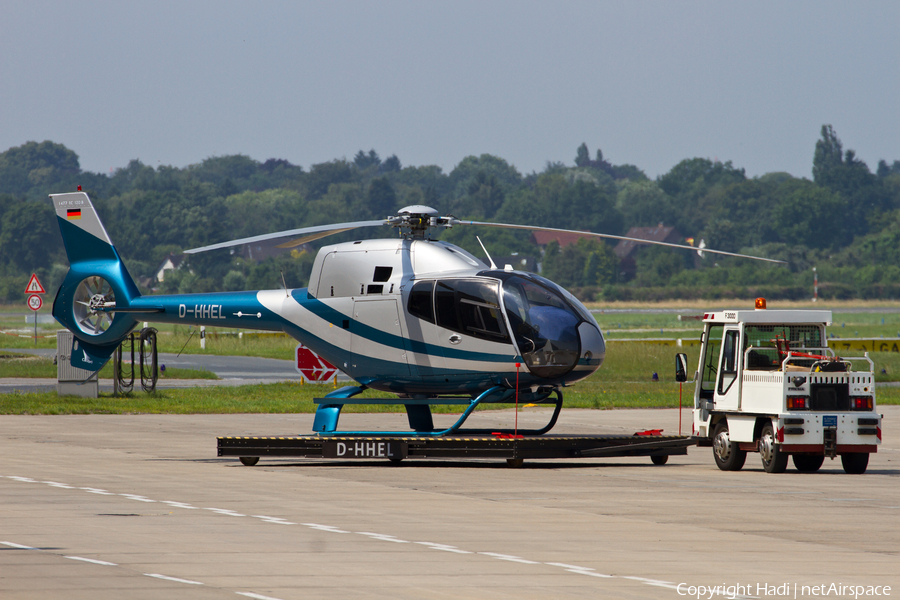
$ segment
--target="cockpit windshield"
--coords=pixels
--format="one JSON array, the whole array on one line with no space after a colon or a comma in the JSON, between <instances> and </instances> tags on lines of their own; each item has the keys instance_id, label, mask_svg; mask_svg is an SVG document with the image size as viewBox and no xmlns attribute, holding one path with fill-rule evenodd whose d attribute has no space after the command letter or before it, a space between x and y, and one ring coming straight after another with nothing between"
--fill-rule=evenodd
<instances>
[{"instance_id":1,"label":"cockpit windshield","mask_svg":"<svg viewBox=\"0 0 900 600\"><path fill-rule=\"evenodd\" d=\"M516 275L503 280L503 295L505 310L519 349L529 370L537 376L551 378L562 376L576 366L580 353L580 340L578 328L583 319L577 311L556 290L537 281Z\"/></svg>"}]
</instances>

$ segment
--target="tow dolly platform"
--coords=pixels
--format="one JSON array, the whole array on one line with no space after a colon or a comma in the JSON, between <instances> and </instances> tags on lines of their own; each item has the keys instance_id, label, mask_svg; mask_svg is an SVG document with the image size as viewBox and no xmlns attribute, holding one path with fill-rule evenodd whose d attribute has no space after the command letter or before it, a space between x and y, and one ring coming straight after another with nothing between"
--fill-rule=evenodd
<instances>
[{"instance_id":1,"label":"tow dolly platform","mask_svg":"<svg viewBox=\"0 0 900 600\"><path fill-rule=\"evenodd\" d=\"M696 445L697 438L690 436L671 436L655 435L645 433L628 436L614 435L553 435L517 436L506 434L492 435L488 434L436 437L392 436L346 436L218 437L218 457L239 457L242 463L249 466L255 465L261 457L298 457L347 460L354 459L388 459L393 462L415 458L445 459L450 458L506 459L510 466L521 466L523 459L564 459L610 457L649 456L655 465L666 464L669 455L685 455L689 446Z\"/></svg>"}]
</instances>

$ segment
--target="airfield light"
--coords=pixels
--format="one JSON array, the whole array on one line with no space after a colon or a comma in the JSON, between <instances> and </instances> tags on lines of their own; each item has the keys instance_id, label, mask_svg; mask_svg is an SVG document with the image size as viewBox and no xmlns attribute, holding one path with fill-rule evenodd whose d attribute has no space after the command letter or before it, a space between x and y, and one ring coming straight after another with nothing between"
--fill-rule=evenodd
<instances>
[{"instance_id":1,"label":"airfield light","mask_svg":"<svg viewBox=\"0 0 900 600\"><path fill-rule=\"evenodd\" d=\"M758 297L755 301L755 308L759 310L763 310L766 309L766 299L762 297Z\"/></svg>"}]
</instances>

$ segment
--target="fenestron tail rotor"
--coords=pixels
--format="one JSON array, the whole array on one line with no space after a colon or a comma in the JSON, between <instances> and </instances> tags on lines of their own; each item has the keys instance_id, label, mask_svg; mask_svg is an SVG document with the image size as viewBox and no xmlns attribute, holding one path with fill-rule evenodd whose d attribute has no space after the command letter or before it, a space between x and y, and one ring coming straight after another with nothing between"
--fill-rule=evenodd
<instances>
[{"instance_id":1,"label":"fenestron tail rotor","mask_svg":"<svg viewBox=\"0 0 900 600\"><path fill-rule=\"evenodd\" d=\"M81 281L76 288L73 299L73 310L77 326L83 333L94 336L102 335L110 326L114 315L110 309L115 308L115 293L109 282L100 276L91 276Z\"/></svg>"}]
</instances>

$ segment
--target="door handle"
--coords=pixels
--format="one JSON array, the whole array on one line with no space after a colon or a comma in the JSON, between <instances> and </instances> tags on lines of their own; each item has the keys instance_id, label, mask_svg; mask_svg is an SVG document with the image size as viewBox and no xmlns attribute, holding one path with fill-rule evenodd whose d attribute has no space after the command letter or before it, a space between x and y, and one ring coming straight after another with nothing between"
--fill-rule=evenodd
<instances>
[{"instance_id":1,"label":"door handle","mask_svg":"<svg viewBox=\"0 0 900 600\"><path fill-rule=\"evenodd\" d=\"M452 344L459 344L461 341L461 336L457 334L454 334L449 337L449 342Z\"/></svg>"}]
</instances>

